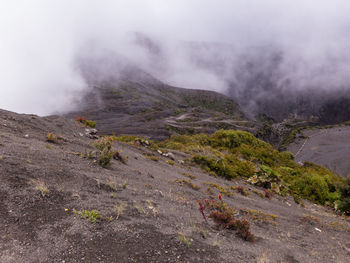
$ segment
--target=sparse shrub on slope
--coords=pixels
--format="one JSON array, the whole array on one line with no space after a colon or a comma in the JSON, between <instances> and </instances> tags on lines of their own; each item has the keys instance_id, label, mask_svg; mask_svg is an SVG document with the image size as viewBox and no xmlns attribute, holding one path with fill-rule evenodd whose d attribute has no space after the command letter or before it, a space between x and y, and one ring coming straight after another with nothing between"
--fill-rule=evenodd
<instances>
[{"instance_id":1,"label":"sparse shrub on slope","mask_svg":"<svg viewBox=\"0 0 350 263\"><path fill-rule=\"evenodd\" d=\"M238 236L247 241L253 242L255 239L254 235L250 231L250 223L247 219L239 220L241 219L236 219L234 213L235 213L235 209L229 206L225 203L221 201L215 202L215 200L203 200L205 201L198 200L199 209L204 219L208 224L206 213L210 213L209 214L208 218L212 219L218 227L230 230L235 230ZM221 195L219 197L221 200Z\"/></svg>"},{"instance_id":2,"label":"sparse shrub on slope","mask_svg":"<svg viewBox=\"0 0 350 263\"><path fill-rule=\"evenodd\" d=\"M56 135L53 133L48 133L47 136L47 141L51 143L56 143L58 142L58 138L57 135Z\"/></svg>"},{"instance_id":3,"label":"sparse shrub on slope","mask_svg":"<svg viewBox=\"0 0 350 263\"><path fill-rule=\"evenodd\" d=\"M112 150L112 147L114 142L114 138L110 136L106 136L94 142L94 145L99 151L97 155L97 161L100 166L105 168L106 167L109 165L111 160L115 154Z\"/></svg>"},{"instance_id":4,"label":"sparse shrub on slope","mask_svg":"<svg viewBox=\"0 0 350 263\"><path fill-rule=\"evenodd\" d=\"M96 126L96 122L91 120L87 120L86 117L82 116L78 116L76 119L77 122L81 124L85 127L87 126L91 128L95 128Z\"/></svg>"},{"instance_id":5,"label":"sparse shrub on slope","mask_svg":"<svg viewBox=\"0 0 350 263\"><path fill-rule=\"evenodd\" d=\"M258 139L248 132L232 130L220 130L210 135L203 134L189 135L174 135L169 139L159 143L155 144L155 147L180 150L192 154L192 160L209 173L229 179L240 177L247 178L249 182L259 185L276 193L284 195L290 194L298 198L304 198L320 204L327 204L333 206L336 202L343 211L348 211L347 205L349 203L347 194L341 194L340 186L344 184L344 179L336 175L324 167L307 162L302 166L294 162L294 156L289 152L280 152L276 150L269 144Z\"/></svg>"}]
</instances>

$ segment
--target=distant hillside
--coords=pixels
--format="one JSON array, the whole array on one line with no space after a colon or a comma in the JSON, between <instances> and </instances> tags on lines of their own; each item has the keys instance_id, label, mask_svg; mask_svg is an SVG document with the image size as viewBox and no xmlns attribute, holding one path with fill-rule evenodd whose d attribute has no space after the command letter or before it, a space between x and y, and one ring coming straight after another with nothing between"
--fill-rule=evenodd
<instances>
[{"instance_id":1,"label":"distant hillside","mask_svg":"<svg viewBox=\"0 0 350 263\"><path fill-rule=\"evenodd\" d=\"M69 117L84 116L97 122L100 134L134 134L147 136L153 139L163 139L174 133L190 133L207 132L211 133L220 128L232 129L236 128L251 130L255 126L254 122L248 120L236 102L227 96L211 91L193 90L169 86L163 83L139 69L126 63L109 59L101 61L91 60L82 62L82 71L92 89L85 96L78 110L67 114ZM97 66L103 63L101 67Z\"/></svg>"},{"instance_id":2,"label":"distant hillside","mask_svg":"<svg viewBox=\"0 0 350 263\"><path fill-rule=\"evenodd\" d=\"M307 63L301 58L296 60L286 51L282 47L273 45L247 47L243 50L239 45L231 44L204 42L187 42L181 44L188 58L188 62L197 70L212 73L226 84L225 94L235 100L244 112L252 118L264 114L272 118L278 123L285 119L295 116L299 119L316 121L321 125L338 123L350 120L350 101L349 84L345 77L337 75L339 69L335 66L343 61L330 60L326 65L319 65L313 69L305 67ZM135 42L150 56L155 66L147 71L155 74L163 68L167 68L165 47L158 41L147 35L138 33L135 37Z\"/></svg>"}]
</instances>

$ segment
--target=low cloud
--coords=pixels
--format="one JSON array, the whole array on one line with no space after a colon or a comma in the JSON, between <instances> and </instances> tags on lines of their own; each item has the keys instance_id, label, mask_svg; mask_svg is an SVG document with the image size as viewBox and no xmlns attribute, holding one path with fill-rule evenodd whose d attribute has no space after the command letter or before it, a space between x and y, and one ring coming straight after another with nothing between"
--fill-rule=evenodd
<instances>
[{"instance_id":1,"label":"low cloud","mask_svg":"<svg viewBox=\"0 0 350 263\"><path fill-rule=\"evenodd\" d=\"M282 97L296 104L300 97L291 95L313 91L325 94L330 91L346 90L349 85L349 55L350 3L344 0L337 0L330 2L307 0L298 2L286 0L223 0L219 1L201 0L179 0L175 1L145 0L112 1L108 0L72 1L19 0L15 1L3 0L0 4L0 77L1 87L0 108L26 113L49 114L72 110L78 103L83 94L90 86L77 60L84 58L102 58L114 54L123 61L137 66L168 84L189 88L216 90L225 93L239 100L246 109L261 110L264 98Z\"/></svg>"}]
</instances>

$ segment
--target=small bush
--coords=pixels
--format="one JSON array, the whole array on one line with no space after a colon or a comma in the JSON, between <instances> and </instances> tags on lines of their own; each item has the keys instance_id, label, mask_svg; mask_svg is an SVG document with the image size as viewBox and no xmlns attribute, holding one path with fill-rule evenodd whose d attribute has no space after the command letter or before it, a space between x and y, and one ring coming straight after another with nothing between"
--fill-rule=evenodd
<instances>
[{"instance_id":1,"label":"small bush","mask_svg":"<svg viewBox=\"0 0 350 263\"><path fill-rule=\"evenodd\" d=\"M197 178L197 177L191 174L187 173L183 173L181 174L193 180Z\"/></svg>"},{"instance_id":2,"label":"small bush","mask_svg":"<svg viewBox=\"0 0 350 263\"><path fill-rule=\"evenodd\" d=\"M94 142L94 146L100 151L97 154L97 161L100 166L104 168L108 166L115 155L115 152L112 151L112 147L114 142L114 138L110 136L106 136Z\"/></svg>"},{"instance_id":3,"label":"small bush","mask_svg":"<svg viewBox=\"0 0 350 263\"><path fill-rule=\"evenodd\" d=\"M190 247L192 242L190 242L192 241L188 238L181 232L180 234L179 232L178 239L181 243L182 243L187 247L189 248Z\"/></svg>"},{"instance_id":4,"label":"small bush","mask_svg":"<svg viewBox=\"0 0 350 263\"><path fill-rule=\"evenodd\" d=\"M232 230L236 230L237 235L243 239L247 241L253 242L255 239L254 235L250 231L250 225L249 221L245 219L241 220L240 219L236 219L234 215L235 209L229 207L224 203L220 201L216 202L212 200L206 200L203 202L198 199L199 209L206 222L207 222L205 211L208 210L209 214L208 218L212 219L216 224L219 227L226 229Z\"/></svg>"},{"instance_id":5,"label":"small bush","mask_svg":"<svg viewBox=\"0 0 350 263\"><path fill-rule=\"evenodd\" d=\"M93 128L97 127L96 126L96 122L91 120L87 120L86 117L82 116L80 116L76 118L76 121L86 127L87 126Z\"/></svg>"},{"instance_id":6,"label":"small bush","mask_svg":"<svg viewBox=\"0 0 350 263\"><path fill-rule=\"evenodd\" d=\"M100 139L95 141L94 142L93 144L98 150L103 151L104 149L111 150L114 142L114 138L111 136L105 136Z\"/></svg>"},{"instance_id":7,"label":"small bush","mask_svg":"<svg viewBox=\"0 0 350 263\"><path fill-rule=\"evenodd\" d=\"M98 154L98 156L97 160L99 165L104 168L108 166L110 163L114 155L114 153L106 148Z\"/></svg>"},{"instance_id":8,"label":"small bush","mask_svg":"<svg viewBox=\"0 0 350 263\"><path fill-rule=\"evenodd\" d=\"M39 191L42 197L47 197L50 193L50 191L45 182L41 180L33 180L32 183L33 183L36 190Z\"/></svg>"},{"instance_id":9,"label":"small bush","mask_svg":"<svg viewBox=\"0 0 350 263\"><path fill-rule=\"evenodd\" d=\"M175 162L172 160L167 160L166 163L173 166L174 164L175 166Z\"/></svg>"},{"instance_id":10,"label":"small bush","mask_svg":"<svg viewBox=\"0 0 350 263\"><path fill-rule=\"evenodd\" d=\"M95 128L96 126L96 121L86 120L86 126L90 127L91 128Z\"/></svg>"},{"instance_id":11,"label":"small bush","mask_svg":"<svg viewBox=\"0 0 350 263\"><path fill-rule=\"evenodd\" d=\"M101 218L100 213L96 210L87 210L79 211L73 210L73 213L80 215L82 218L86 219L90 222L95 224L96 222L97 224L97 220Z\"/></svg>"},{"instance_id":12,"label":"small bush","mask_svg":"<svg viewBox=\"0 0 350 263\"><path fill-rule=\"evenodd\" d=\"M158 157L154 155L153 155L148 154L144 155L147 159L157 162L159 161L159 157Z\"/></svg>"},{"instance_id":13,"label":"small bush","mask_svg":"<svg viewBox=\"0 0 350 263\"><path fill-rule=\"evenodd\" d=\"M86 121L86 117L82 116L78 116L77 118L76 116L76 121L80 123L85 123Z\"/></svg>"},{"instance_id":14,"label":"small bush","mask_svg":"<svg viewBox=\"0 0 350 263\"><path fill-rule=\"evenodd\" d=\"M47 136L47 141L53 143L57 143L58 141L58 137L53 133L48 133Z\"/></svg>"},{"instance_id":15,"label":"small bush","mask_svg":"<svg viewBox=\"0 0 350 263\"><path fill-rule=\"evenodd\" d=\"M184 179L178 179L174 181L176 182L180 185L182 185L180 186L186 185L195 190L199 190L200 188L201 187L193 183L191 179L188 180Z\"/></svg>"}]
</instances>

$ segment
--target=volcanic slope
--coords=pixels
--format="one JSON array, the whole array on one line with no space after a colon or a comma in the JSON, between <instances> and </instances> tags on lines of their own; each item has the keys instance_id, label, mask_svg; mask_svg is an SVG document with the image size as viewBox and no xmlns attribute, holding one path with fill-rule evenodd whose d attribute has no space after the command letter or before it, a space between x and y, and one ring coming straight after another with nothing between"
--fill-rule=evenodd
<instances>
[{"instance_id":1,"label":"volcanic slope","mask_svg":"<svg viewBox=\"0 0 350 263\"><path fill-rule=\"evenodd\" d=\"M174 87L163 83L154 77L119 57L112 57L100 59L84 59L80 64L82 75L90 87L90 92L85 94L77 110L66 115L70 117L85 116L89 119L97 121L100 134L134 134L147 136L153 139L163 139L174 133L186 133L213 132L220 128L232 129L236 128L248 130L252 130L256 123L247 119L236 102L230 98L217 92L201 90L194 90Z\"/></svg>"},{"instance_id":2,"label":"volcanic slope","mask_svg":"<svg viewBox=\"0 0 350 263\"><path fill-rule=\"evenodd\" d=\"M350 127L346 125L340 125L329 128L325 128L321 129L317 128L302 130L295 141L288 146L288 150L294 153L296 161L301 162L310 161L320 165L324 165L329 169L340 175L345 177L350 175L350 165L349 161L350 155L350 143L349 139L350 133Z\"/></svg>"},{"instance_id":3,"label":"volcanic slope","mask_svg":"<svg viewBox=\"0 0 350 263\"><path fill-rule=\"evenodd\" d=\"M138 82L125 81L112 84L103 84L94 88L85 97L84 101L78 111L69 113L68 116L74 117L81 116L85 116L89 119L97 121L100 134L136 134L150 137L152 139L163 139L168 137L174 133L186 133L213 132L220 128L238 128L251 130L254 125L254 123L246 119L236 103L231 99L218 93L210 91L182 89L165 85L160 83L153 84Z\"/></svg>"},{"instance_id":4,"label":"volcanic slope","mask_svg":"<svg viewBox=\"0 0 350 263\"><path fill-rule=\"evenodd\" d=\"M93 145L95 141L87 136L85 128L74 120L56 116L40 117L33 115L22 115L0 110L0 263L32 262L221 262L348 262L350 251L349 235L350 223L347 219L336 215L324 207L305 202L305 207L301 207L290 198L275 195L271 199L265 198L263 188L248 185L242 180L227 180L210 176L188 160L190 155L175 150L167 157L159 154L144 142L133 145L115 142L113 149L118 150L124 161L113 160L106 169L97 164L95 156L97 150ZM206 224L199 210L197 200L211 199L217 202L220 189L223 202L232 207L237 218L247 217L251 224L251 231L255 236L255 242L245 241L237 235L237 231L218 228L210 218Z\"/></svg>"}]
</instances>

